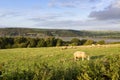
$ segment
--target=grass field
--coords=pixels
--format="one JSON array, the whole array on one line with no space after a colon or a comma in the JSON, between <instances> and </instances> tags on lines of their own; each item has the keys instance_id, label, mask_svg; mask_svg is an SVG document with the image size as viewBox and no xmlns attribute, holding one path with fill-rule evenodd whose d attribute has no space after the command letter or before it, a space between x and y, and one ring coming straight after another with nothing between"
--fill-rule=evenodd
<instances>
[{"instance_id":1,"label":"grass field","mask_svg":"<svg viewBox=\"0 0 120 80\"><path fill-rule=\"evenodd\" d=\"M120 80L120 44L110 44L112 45L93 46L94 47L88 46L82 46L74 48L70 48L62 50L60 47L56 47L40 48L24 48L6 49L1 49L0 52L0 80ZM75 61L74 61L73 57L73 53L76 51L83 51L90 55L90 58L89 62L88 60L81 61L83 60Z\"/></svg>"}]
</instances>

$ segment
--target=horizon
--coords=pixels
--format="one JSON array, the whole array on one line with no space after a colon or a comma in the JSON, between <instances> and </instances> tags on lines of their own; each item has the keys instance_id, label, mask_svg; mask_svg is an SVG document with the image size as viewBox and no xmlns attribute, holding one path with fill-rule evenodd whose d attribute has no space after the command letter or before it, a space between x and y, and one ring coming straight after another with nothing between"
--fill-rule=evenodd
<instances>
[{"instance_id":1,"label":"horizon","mask_svg":"<svg viewBox=\"0 0 120 80\"><path fill-rule=\"evenodd\" d=\"M47 28L35 28L23 27L0 27L0 29L34 29L47 30L67 30L80 31L92 31L95 32L93 31L97 32L96 31L100 32L98 31L103 32L110 32L108 31L113 32L118 32L120 30L83 30L71 29L61 29L49 28L51 29Z\"/></svg>"},{"instance_id":2,"label":"horizon","mask_svg":"<svg viewBox=\"0 0 120 80\"><path fill-rule=\"evenodd\" d=\"M120 0L33 0L19 0L21 1L13 0L1 0L0 3L0 28L12 28L11 26L16 26L14 27L13 28L27 28L46 29L58 29L75 30L90 30L97 31L120 31Z\"/></svg>"}]
</instances>

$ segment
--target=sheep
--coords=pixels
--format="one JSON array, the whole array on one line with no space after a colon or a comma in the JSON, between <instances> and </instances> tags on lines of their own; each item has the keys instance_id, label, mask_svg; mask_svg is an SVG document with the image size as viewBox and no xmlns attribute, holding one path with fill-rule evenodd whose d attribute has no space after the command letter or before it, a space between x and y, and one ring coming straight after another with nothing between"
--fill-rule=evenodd
<instances>
[{"instance_id":1,"label":"sheep","mask_svg":"<svg viewBox=\"0 0 120 80\"><path fill-rule=\"evenodd\" d=\"M67 46L63 46L61 49L63 50L67 49Z\"/></svg>"},{"instance_id":2,"label":"sheep","mask_svg":"<svg viewBox=\"0 0 120 80\"><path fill-rule=\"evenodd\" d=\"M75 61L80 58L82 58L82 62L84 59L85 57L88 61L90 59L88 55L86 55L86 53L82 51L76 51L74 54L74 59Z\"/></svg>"}]
</instances>

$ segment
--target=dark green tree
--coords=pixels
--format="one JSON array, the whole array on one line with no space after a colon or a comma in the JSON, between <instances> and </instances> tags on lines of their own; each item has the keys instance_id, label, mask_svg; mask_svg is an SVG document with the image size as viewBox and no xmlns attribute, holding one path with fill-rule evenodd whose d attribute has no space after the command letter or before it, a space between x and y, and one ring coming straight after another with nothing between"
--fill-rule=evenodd
<instances>
[{"instance_id":1,"label":"dark green tree","mask_svg":"<svg viewBox=\"0 0 120 80\"><path fill-rule=\"evenodd\" d=\"M0 49L6 48L5 47L5 45L3 41L3 38L0 37Z\"/></svg>"},{"instance_id":2,"label":"dark green tree","mask_svg":"<svg viewBox=\"0 0 120 80\"><path fill-rule=\"evenodd\" d=\"M101 45L105 44L105 41L103 40L98 41L96 44L100 44Z\"/></svg>"},{"instance_id":3,"label":"dark green tree","mask_svg":"<svg viewBox=\"0 0 120 80\"><path fill-rule=\"evenodd\" d=\"M44 39L42 38L41 37L37 43L37 47L46 47L46 43Z\"/></svg>"},{"instance_id":4,"label":"dark green tree","mask_svg":"<svg viewBox=\"0 0 120 80\"><path fill-rule=\"evenodd\" d=\"M38 40L34 38L27 38L28 42L28 46L26 47L36 47Z\"/></svg>"},{"instance_id":5,"label":"dark green tree","mask_svg":"<svg viewBox=\"0 0 120 80\"><path fill-rule=\"evenodd\" d=\"M63 41L61 39L57 39L56 46L62 46L63 45Z\"/></svg>"},{"instance_id":6,"label":"dark green tree","mask_svg":"<svg viewBox=\"0 0 120 80\"><path fill-rule=\"evenodd\" d=\"M57 40L53 37L50 37L46 39L46 43L47 47L57 46L56 45Z\"/></svg>"},{"instance_id":7,"label":"dark green tree","mask_svg":"<svg viewBox=\"0 0 120 80\"><path fill-rule=\"evenodd\" d=\"M28 43L28 42L27 38L23 37L16 37L14 40L14 47L23 47L21 48L26 47L27 47Z\"/></svg>"},{"instance_id":8,"label":"dark green tree","mask_svg":"<svg viewBox=\"0 0 120 80\"><path fill-rule=\"evenodd\" d=\"M87 40L86 39L82 39L81 41L80 39L80 44L83 45L84 45Z\"/></svg>"},{"instance_id":9,"label":"dark green tree","mask_svg":"<svg viewBox=\"0 0 120 80\"><path fill-rule=\"evenodd\" d=\"M81 44L79 39L78 38L74 38L71 40L71 44L74 46L77 46Z\"/></svg>"},{"instance_id":10,"label":"dark green tree","mask_svg":"<svg viewBox=\"0 0 120 80\"><path fill-rule=\"evenodd\" d=\"M4 49L7 48L11 48L14 42L13 43L13 38L1 37L0 40L0 48Z\"/></svg>"},{"instance_id":11,"label":"dark green tree","mask_svg":"<svg viewBox=\"0 0 120 80\"><path fill-rule=\"evenodd\" d=\"M9 38L11 37L7 38L4 38L5 48L12 48L12 47L14 43L14 38Z\"/></svg>"}]
</instances>

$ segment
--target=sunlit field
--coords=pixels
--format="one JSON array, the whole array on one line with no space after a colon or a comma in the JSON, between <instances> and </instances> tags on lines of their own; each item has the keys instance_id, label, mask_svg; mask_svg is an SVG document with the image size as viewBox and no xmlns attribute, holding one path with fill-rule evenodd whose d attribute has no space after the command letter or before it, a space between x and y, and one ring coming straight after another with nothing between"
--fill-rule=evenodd
<instances>
[{"instance_id":1,"label":"sunlit field","mask_svg":"<svg viewBox=\"0 0 120 80\"><path fill-rule=\"evenodd\" d=\"M98 45L92 46L76 46L70 47L66 49L62 49L62 47L52 47L34 48L24 48L6 49L1 49L0 52L0 80L119 80L120 78L120 44L113 44L109 45L102 45L96 46ZM85 59L83 62L81 59L75 62L73 54L76 51L83 51L90 56L90 60L89 61Z\"/></svg>"}]
</instances>

